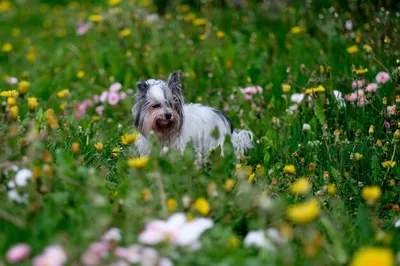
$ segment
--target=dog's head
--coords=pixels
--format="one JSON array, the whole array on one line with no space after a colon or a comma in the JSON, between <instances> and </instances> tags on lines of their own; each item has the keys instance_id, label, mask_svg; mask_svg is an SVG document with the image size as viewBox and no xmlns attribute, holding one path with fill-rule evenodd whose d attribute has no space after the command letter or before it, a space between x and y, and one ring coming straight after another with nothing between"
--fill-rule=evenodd
<instances>
[{"instance_id":1,"label":"dog's head","mask_svg":"<svg viewBox=\"0 0 400 266\"><path fill-rule=\"evenodd\" d=\"M132 109L136 128L146 137L152 130L162 142L169 142L179 135L183 122L183 107L184 101L181 90L182 86L180 80L178 71L175 71L170 74L167 82L151 79L145 81L141 81L136 84L138 89L135 98L136 102Z\"/></svg>"}]
</instances>

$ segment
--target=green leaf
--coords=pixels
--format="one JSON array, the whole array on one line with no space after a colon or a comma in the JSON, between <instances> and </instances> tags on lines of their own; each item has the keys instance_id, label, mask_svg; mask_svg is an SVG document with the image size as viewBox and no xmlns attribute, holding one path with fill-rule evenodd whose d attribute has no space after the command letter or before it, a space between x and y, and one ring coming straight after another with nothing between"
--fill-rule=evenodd
<instances>
[{"instance_id":1,"label":"green leaf","mask_svg":"<svg viewBox=\"0 0 400 266\"><path fill-rule=\"evenodd\" d=\"M316 101L315 104L315 114L317 118L321 125L322 126L324 126L326 123L326 115L325 117L323 102L321 101Z\"/></svg>"}]
</instances>

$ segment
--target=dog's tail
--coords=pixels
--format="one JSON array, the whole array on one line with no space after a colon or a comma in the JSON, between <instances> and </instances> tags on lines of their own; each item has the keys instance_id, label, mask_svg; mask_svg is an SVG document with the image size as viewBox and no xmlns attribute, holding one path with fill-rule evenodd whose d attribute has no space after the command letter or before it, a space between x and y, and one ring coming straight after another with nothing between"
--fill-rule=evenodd
<instances>
[{"instance_id":1,"label":"dog's tail","mask_svg":"<svg viewBox=\"0 0 400 266\"><path fill-rule=\"evenodd\" d=\"M250 131L242 130L234 130L231 136L231 140L236 154L238 154L243 155L246 150L252 148L253 146L253 135Z\"/></svg>"}]
</instances>

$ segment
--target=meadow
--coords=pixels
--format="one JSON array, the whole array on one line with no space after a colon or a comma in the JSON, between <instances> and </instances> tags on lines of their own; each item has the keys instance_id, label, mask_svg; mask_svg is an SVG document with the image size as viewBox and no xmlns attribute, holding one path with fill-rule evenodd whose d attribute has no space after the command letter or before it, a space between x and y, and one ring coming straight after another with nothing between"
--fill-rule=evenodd
<instances>
[{"instance_id":1,"label":"meadow","mask_svg":"<svg viewBox=\"0 0 400 266\"><path fill-rule=\"evenodd\" d=\"M178 265L400 265L400 79L400 8L394 1L388 6L381 6L375 1L250 1L210 1L169 1L161 10L162 1L138 0L76 1L0 1L0 265L60 266L65 265L163 266ZM155 138L151 154L140 158L134 144L138 137L131 113L137 81L152 78L165 80L173 70L180 70L185 100L219 108L232 120L234 127L253 131L254 148L237 157L227 140L223 157L213 150L204 165L195 165L195 152L189 146L183 155L172 149L162 155Z\"/></svg>"}]
</instances>

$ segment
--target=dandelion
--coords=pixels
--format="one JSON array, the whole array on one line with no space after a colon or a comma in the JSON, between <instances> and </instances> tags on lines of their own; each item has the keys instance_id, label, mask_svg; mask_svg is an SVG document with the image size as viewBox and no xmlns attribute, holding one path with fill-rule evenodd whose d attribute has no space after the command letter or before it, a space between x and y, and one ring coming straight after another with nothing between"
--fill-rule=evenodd
<instances>
[{"instance_id":1,"label":"dandelion","mask_svg":"<svg viewBox=\"0 0 400 266\"><path fill-rule=\"evenodd\" d=\"M372 51L372 47L370 45L366 44L365 43L363 47L364 49L367 53L368 53Z\"/></svg>"},{"instance_id":2,"label":"dandelion","mask_svg":"<svg viewBox=\"0 0 400 266\"><path fill-rule=\"evenodd\" d=\"M371 124L368 131L369 135L373 135L374 133L374 126L372 125Z\"/></svg>"},{"instance_id":3,"label":"dandelion","mask_svg":"<svg viewBox=\"0 0 400 266\"><path fill-rule=\"evenodd\" d=\"M208 214L210 211L210 207L209 203L205 198L201 197L196 200L193 205L193 208L203 215L208 215Z\"/></svg>"},{"instance_id":4,"label":"dandelion","mask_svg":"<svg viewBox=\"0 0 400 266\"><path fill-rule=\"evenodd\" d=\"M228 240L227 247L230 249L236 249L239 245L239 239L235 236L231 236Z\"/></svg>"},{"instance_id":5,"label":"dandelion","mask_svg":"<svg viewBox=\"0 0 400 266\"><path fill-rule=\"evenodd\" d=\"M353 157L356 161L360 161L363 157L363 155L359 153L355 153L353 156Z\"/></svg>"},{"instance_id":6,"label":"dandelion","mask_svg":"<svg viewBox=\"0 0 400 266\"><path fill-rule=\"evenodd\" d=\"M358 45L351 45L353 46L349 46L346 50L347 50L347 53L352 54L357 53L359 50L357 46Z\"/></svg>"},{"instance_id":7,"label":"dandelion","mask_svg":"<svg viewBox=\"0 0 400 266\"><path fill-rule=\"evenodd\" d=\"M291 33L294 34L299 34L305 31L305 30L304 28L299 26L294 26L296 27L292 27L290 30Z\"/></svg>"},{"instance_id":8,"label":"dandelion","mask_svg":"<svg viewBox=\"0 0 400 266\"><path fill-rule=\"evenodd\" d=\"M380 188L376 186L367 186L362 189L362 191L361 195L364 200L366 200L367 204L371 205L375 203L380 197L382 193Z\"/></svg>"},{"instance_id":9,"label":"dandelion","mask_svg":"<svg viewBox=\"0 0 400 266\"><path fill-rule=\"evenodd\" d=\"M282 89L284 93L287 93L291 90L291 86L288 84L282 84Z\"/></svg>"},{"instance_id":10,"label":"dandelion","mask_svg":"<svg viewBox=\"0 0 400 266\"><path fill-rule=\"evenodd\" d=\"M304 178L299 178L296 182L291 185L290 189L291 193L298 195L304 195L308 193L311 187L307 179L303 177Z\"/></svg>"},{"instance_id":11,"label":"dandelion","mask_svg":"<svg viewBox=\"0 0 400 266\"><path fill-rule=\"evenodd\" d=\"M337 189L336 184L332 183L333 184L328 184L327 189L327 191L330 196L334 196L336 193Z\"/></svg>"},{"instance_id":12,"label":"dandelion","mask_svg":"<svg viewBox=\"0 0 400 266\"><path fill-rule=\"evenodd\" d=\"M17 120L19 117L19 110L18 106L11 106L9 109L10 115L12 119Z\"/></svg>"},{"instance_id":13,"label":"dandelion","mask_svg":"<svg viewBox=\"0 0 400 266\"><path fill-rule=\"evenodd\" d=\"M225 37L225 33L222 31L218 31L217 34L216 34L219 39L223 39Z\"/></svg>"},{"instance_id":14,"label":"dandelion","mask_svg":"<svg viewBox=\"0 0 400 266\"><path fill-rule=\"evenodd\" d=\"M378 84L374 83L371 83L366 86L366 91L368 92L372 92L372 93L376 92L378 88Z\"/></svg>"},{"instance_id":15,"label":"dandelion","mask_svg":"<svg viewBox=\"0 0 400 266\"><path fill-rule=\"evenodd\" d=\"M85 72L81 70L82 71L78 71L76 75L77 78L80 79L84 78L85 74Z\"/></svg>"},{"instance_id":16,"label":"dandelion","mask_svg":"<svg viewBox=\"0 0 400 266\"><path fill-rule=\"evenodd\" d=\"M361 68L356 70L356 74L360 75L364 74L368 72L368 69L366 68L363 69Z\"/></svg>"},{"instance_id":17,"label":"dandelion","mask_svg":"<svg viewBox=\"0 0 400 266\"><path fill-rule=\"evenodd\" d=\"M108 5L113 6L117 5L121 3L121 0L108 0Z\"/></svg>"},{"instance_id":18,"label":"dandelion","mask_svg":"<svg viewBox=\"0 0 400 266\"><path fill-rule=\"evenodd\" d=\"M294 165L286 165L283 169L283 173L286 174L291 174L295 175L296 174L296 170Z\"/></svg>"},{"instance_id":19,"label":"dandelion","mask_svg":"<svg viewBox=\"0 0 400 266\"><path fill-rule=\"evenodd\" d=\"M95 23L97 23L101 22L103 18L102 16L97 14L94 14L89 16L89 20Z\"/></svg>"},{"instance_id":20,"label":"dandelion","mask_svg":"<svg viewBox=\"0 0 400 266\"><path fill-rule=\"evenodd\" d=\"M350 266L377 266L375 265L384 266L393 266L395 263L394 255L391 249L386 248L382 247L366 247L359 249L354 255L351 261Z\"/></svg>"},{"instance_id":21,"label":"dandelion","mask_svg":"<svg viewBox=\"0 0 400 266\"><path fill-rule=\"evenodd\" d=\"M144 168L146 166L150 159L148 156L144 156L144 157L133 158L128 160L127 163L129 167L139 169Z\"/></svg>"},{"instance_id":22,"label":"dandelion","mask_svg":"<svg viewBox=\"0 0 400 266\"><path fill-rule=\"evenodd\" d=\"M224 187L227 192L231 192L235 184L235 181L233 179L229 179L225 181L224 186Z\"/></svg>"},{"instance_id":23,"label":"dandelion","mask_svg":"<svg viewBox=\"0 0 400 266\"><path fill-rule=\"evenodd\" d=\"M57 97L62 98L60 99L66 98L70 96L70 93L68 89L63 89L65 90L62 90L57 93Z\"/></svg>"},{"instance_id":24,"label":"dandelion","mask_svg":"<svg viewBox=\"0 0 400 266\"><path fill-rule=\"evenodd\" d=\"M129 36L130 34L131 36L131 30L129 29L123 29L119 34L120 37L125 38Z\"/></svg>"},{"instance_id":25,"label":"dandelion","mask_svg":"<svg viewBox=\"0 0 400 266\"><path fill-rule=\"evenodd\" d=\"M97 151L102 151L104 148L104 144L102 142L98 142L94 144L94 148L95 147Z\"/></svg>"},{"instance_id":26,"label":"dandelion","mask_svg":"<svg viewBox=\"0 0 400 266\"><path fill-rule=\"evenodd\" d=\"M193 25L198 26L202 26L206 25L207 21L205 18L197 18L193 20Z\"/></svg>"},{"instance_id":27,"label":"dandelion","mask_svg":"<svg viewBox=\"0 0 400 266\"><path fill-rule=\"evenodd\" d=\"M387 82L388 80L389 82L390 77L388 73L386 72L382 71L380 72L376 75L376 79L377 83L383 84Z\"/></svg>"},{"instance_id":28,"label":"dandelion","mask_svg":"<svg viewBox=\"0 0 400 266\"><path fill-rule=\"evenodd\" d=\"M129 145L137 141L139 138L138 134L126 134L122 135L120 139L121 143L121 144L125 145Z\"/></svg>"},{"instance_id":29,"label":"dandelion","mask_svg":"<svg viewBox=\"0 0 400 266\"><path fill-rule=\"evenodd\" d=\"M37 98L33 97L28 97L27 101L28 103L28 107L30 111L34 111L37 108L38 104Z\"/></svg>"},{"instance_id":30,"label":"dandelion","mask_svg":"<svg viewBox=\"0 0 400 266\"><path fill-rule=\"evenodd\" d=\"M288 208L286 213L289 219L295 223L304 224L314 221L318 216L319 215L320 207L318 202L316 199L312 199L308 201L303 203L296 204Z\"/></svg>"},{"instance_id":31,"label":"dandelion","mask_svg":"<svg viewBox=\"0 0 400 266\"><path fill-rule=\"evenodd\" d=\"M382 161L382 166L385 168L392 168L398 163L395 161L384 161L383 163Z\"/></svg>"},{"instance_id":32,"label":"dandelion","mask_svg":"<svg viewBox=\"0 0 400 266\"><path fill-rule=\"evenodd\" d=\"M23 80L19 82L18 85L18 91L20 94L24 94L27 93L28 89L29 89L30 83L27 81Z\"/></svg>"},{"instance_id":33,"label":"dandelion","mask_svg":"<svg viewBox=\"0 0 400 266\"><path fill-rule=\"evenodd\" d=\"M315 93L320 92L324 92L326 90L325 87L321 86L323 85L318 85L320 86L314 88L310 88L306 89L304 93L307 94Z\"/></svg>"},{"instance_id":34,"label":"dandelion","mask_svg":"<svg viewBox=\"0 0 400 266\"><path fill-rule=\"evenodd\" d=\"M396 111L396 105L390 105L392 106L387 106L387 110L388 116L390 116L395 115Z\"/></svg>"},{"instance_id":35,"label":"dandelion","mask_svg":"<svg viewBox=\"0 0 400 266\"><path fill-rule=\"evenodd\" d=\"M7 97L7 102L9 106L17 105L16 104L16 99L12 97L8 98Z\"/></svg>"},{"instance_id":36,"label":"dandelion","mask_svg":"<svg viewBox=\"0 0 400 266\"><path fill-rule=\"evenodd\" d=\"M30 255L31 251L31 249L29 245L24 243L20 243L22 244L17 244L8 249L7 253L6 254L7 261L12 264L21 262L26 259Z\"/></svg>"},{"instance_id":37,"label":"dandelion","mask_svg":"<svg viewBox=\"0 0 400 266\"><path fill-rule=\"evenodd\" d=\"M169 212L171 213L175 211L177 207L177 201L175 199L171 198L167 200L167 207Z\"/></svg>"},{"instance_id":38,"label":"dandelion","mask_svg":"<svg viewBox=\"0 0 400 266\"><path fill-rule=\"evenodd\" d=\"M3 43L2 50L4 53L9 53L13 50L13 46L9 43L5 43L4 45Z\"/></svg>"}]
</instances>

